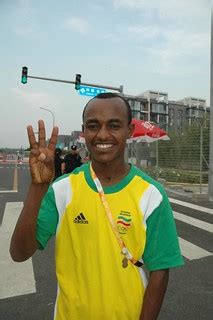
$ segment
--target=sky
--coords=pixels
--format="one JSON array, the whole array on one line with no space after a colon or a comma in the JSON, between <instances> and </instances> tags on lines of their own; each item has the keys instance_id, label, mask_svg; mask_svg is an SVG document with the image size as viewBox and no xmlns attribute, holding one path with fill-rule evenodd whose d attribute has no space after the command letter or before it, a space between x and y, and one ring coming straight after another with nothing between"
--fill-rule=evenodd
<instances>
[{"instance_id":1,"label":"sky","mask_svg":"<svg viewBox=\"0 0 213 320\"><path fill-rule=\"evenodd\" d=\"M0 148L5 147L15 148L28 147L28 140L26 130L27 125L31 124L36 132L38 119L44 119L48 138L52 129L53 118L52 113L59 128L59 134L69 134L75 130L81 130L81 116L83 109L89 98L79 95L72 84L30 79L24 86L21 82L21 72L23 66L28 66L28 76L35 76L74 81L76 73L80 73L82 82L118 87L123 84L125 94L137 95L147 90L154 90L168 92L169 100L177 100L190 96L206 99L208 106L210 98L210 46L211 0L83 0L79 1L75 0L0 0L0 38L1 42L0 57ZM51 112L41 109L41 107L49 109Z\"/></svg>"}]
</instances>

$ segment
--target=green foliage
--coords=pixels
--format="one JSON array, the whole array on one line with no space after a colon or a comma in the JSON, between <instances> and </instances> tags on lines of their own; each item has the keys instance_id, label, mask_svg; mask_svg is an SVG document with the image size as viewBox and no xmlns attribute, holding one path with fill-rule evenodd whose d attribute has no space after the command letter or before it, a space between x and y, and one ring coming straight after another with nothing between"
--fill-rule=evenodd
<instances>
[{"instance_id":1,"label":"green foliage","mask_svg":"<svg viewBox=\"0 0 213 320\"><path fill-rule=\"evenodd\" d=\"M200 172L198 171L193 171L177 169L163 168L159 168L157 172L157 168L151 167L149 168L143 168L142 170L152 177L156 179L157 177L160 179L164 179L169 182L186 183L194 183L198 184L200 181ZM208 180L208 172L203 172L202 177L202 182L207 184Z\"/></svg>"}]
</instances>

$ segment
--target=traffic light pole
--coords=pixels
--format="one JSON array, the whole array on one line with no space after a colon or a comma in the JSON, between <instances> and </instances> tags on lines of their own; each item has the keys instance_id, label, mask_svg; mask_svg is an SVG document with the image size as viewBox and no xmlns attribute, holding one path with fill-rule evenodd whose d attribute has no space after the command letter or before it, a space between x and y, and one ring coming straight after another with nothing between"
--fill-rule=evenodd
<instances>
[{"instance_id":1,"label":"traffic light pole","mask_svg":"<svg viewBox=\"0 0 213 320\"><path fill-rule=\"evenodd\" d=\"M123 88L122 84L120 87L115 87L109 86L98 84L85 83L81 82L81 85L85 85L86 86L102 88L106 89L113 90L120 92L122 95L123 93ZM65 80L56 79L40 77L30 76L28 74L27 78L29 78L43 80L58 82L64 83L75 84L75 81Z\"/></svg>"}]
</instances>

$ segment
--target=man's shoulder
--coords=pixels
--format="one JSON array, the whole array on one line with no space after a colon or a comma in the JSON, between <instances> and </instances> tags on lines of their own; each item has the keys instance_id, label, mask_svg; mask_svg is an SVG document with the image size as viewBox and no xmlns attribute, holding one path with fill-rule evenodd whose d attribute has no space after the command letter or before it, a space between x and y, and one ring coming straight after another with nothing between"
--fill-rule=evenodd
<instances>
[{"instance_id":1,"label":"man's shoulder","mask_svg":"<svg viewBox=\"0 0 213 320\"><path fill-rule=\"evenodd\" d=\"M160 193L165 193L165 191L163 185L159 182L150 176L141 169L135 166L133 166L133 168L135 176L141 177L141 179L145 181L160 191Z\"/></svg>"}]
</instances>

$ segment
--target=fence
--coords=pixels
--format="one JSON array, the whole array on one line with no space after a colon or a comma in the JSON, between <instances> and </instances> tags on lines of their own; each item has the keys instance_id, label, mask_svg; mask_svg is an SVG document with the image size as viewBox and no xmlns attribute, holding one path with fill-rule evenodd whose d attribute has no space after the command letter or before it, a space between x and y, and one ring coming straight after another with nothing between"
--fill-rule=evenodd
<instances>
[{"instance_id":1,"label":"fence","mask_svg":"<svg viewBox=\"0 0 213 320\"><path fill-rule=\"evenodd\" d=\"M197 124L189 127L184 133L180 135L173 133L169 134L171 140L167 141L159 140L149 144L140 142L140 143L135 142L128 145L128 156L129 160L151 176L156 179L164 179L169 182L190 183L198 184L201 186L208 183L209 144L209 129L201 124Z\"/></svg>"}]
</instances>

